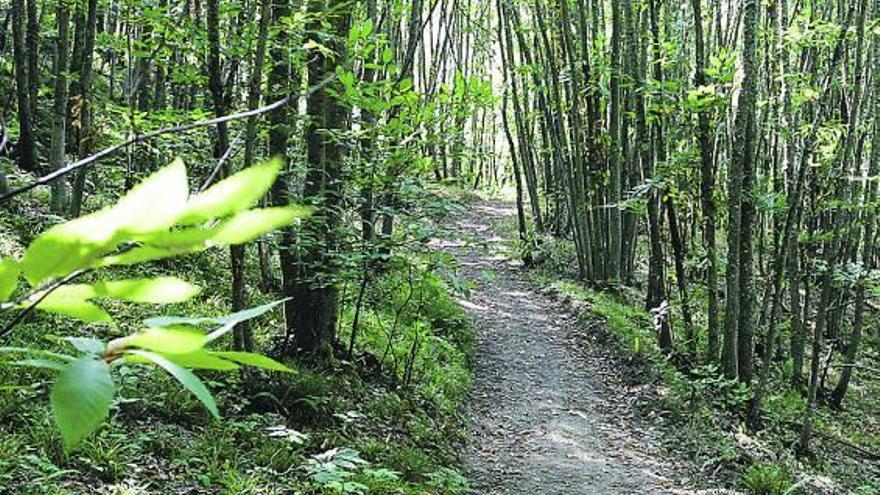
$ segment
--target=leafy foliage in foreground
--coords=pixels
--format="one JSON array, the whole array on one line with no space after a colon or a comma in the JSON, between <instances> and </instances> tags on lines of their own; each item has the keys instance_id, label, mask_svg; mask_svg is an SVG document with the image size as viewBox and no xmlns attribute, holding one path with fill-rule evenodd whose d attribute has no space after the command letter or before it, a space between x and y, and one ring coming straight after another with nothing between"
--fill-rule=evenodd
<instances>
[{"instance_id":1,"label":"leafy foliage in foreground","mask_svg":"<svg viewBox=\"0 0 880 495\"><path fill-rule=\"evenodd\" d=\"M308 209L293 206L276 208L252 209L274 183L282 167L278 160L244 170L199 193L190 196L186 168L179 160L151 175L112 206L51 228L35 238L20 261L5 257L0 270L0 291L6 311L44 310L87 322L115 325L113 318L96 300L115 299L134 303L164 305L188 301L200 293L200 288L174 277L109 280L100 279L87 285L68 283L81 274L118 265L131 265L203 251L216 246L244 244L308 214ZM278 302L220 318L167 317L146 319L143 330L108 342L92 338L74 337L63 338L77 353L58 353L30 347L1 347L0 354L9 365L44 369L57 375L50 396L54 417L66 448L72 448L101 425L108 416L117 388L112 369L124 363L152 365L165 371L194 395L214 417L220 417L214 398L205 385L190 369L233 371L244 365L285 372L293 371L268 357L244 352L216 352L207 350L206 345L231 331L238 323L261 315L277 306ZM17 300L6 302L16 292L22 275L31 287ZM221 325L207 335L199 327L205 324Z\"/></svg>"},{"instance_id":2,"label":"leafy foliage in foreground","mask_svg":"<svg viewBox=\"0 0 880 495\"><path fill-rule=\"evenodd\" d=\"M73 455L65 455L56 446L38 388L0 395L0 415L14 394L28 399L0 423L0 451L11 455L0 457L0 485L14 487L20 493L80 493L101 489L141 495L151 490L172 492L257 494L336 493L309 475L311 462L329 451L349 449L366 461L345 473L349 482L368 486L367 494L450 495L467 493L467 481L455 469L458 442L463 441L463 423L458 411L448 408L459 399L454 391L466 388L470 375L465 359L434 363L426 358L441 350L468 357L472 333L444 283L414 285L413 304L405 310L406 321L398 322L399 356L415 334L414 322L423 322L420 334L427 337L418 351L416 372L410 387L403 388L392 376L391 358L380 368L364 362L375 349L372 333L393 327L394 316L408 290L408 277L394 270L373 282L366 297L371 309L356 344L357 362L337 362L329 368L300 365L296 373L265 377L253 384L238 374L206 371L201 378L211 387L225 420L214 421L199 412L200 401L180 387L174 387L170 375L153 373L148 368L122 363L116 371L119 397L111 410L110 425L84 440ZM206 314L221 314L224 300L213 295L223 289L209 285L225 268L208 252L180 268L205 288L199 300L188 303ZM278 312L272 312L252 324L261 348L277 330ZM413 280L447 279L446 265L417 264L413 268ZM129 305L121 309L120 321L132 319L138 307ZM0 380L21 375L21 370L0 368ZM21 330L29 338L39 331L33 323ZM343 328L350 327L352 312L344 311ZM445 376L451 379L448 387L432 386ZM206 321L198 324L210 327L223 323ZM30 369L37 376L45 376L46 370ZM419 298L427 302L417 312ZM436 274L421 271L432 266Z\"/></svg>"}]
</instances>

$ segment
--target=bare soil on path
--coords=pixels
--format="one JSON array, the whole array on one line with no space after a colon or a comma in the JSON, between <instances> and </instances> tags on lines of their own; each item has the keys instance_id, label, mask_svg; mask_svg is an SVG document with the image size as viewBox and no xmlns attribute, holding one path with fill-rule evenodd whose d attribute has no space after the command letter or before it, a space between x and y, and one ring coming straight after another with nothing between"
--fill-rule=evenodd
<instances>
[{"instance_id":1,"label":"bare soil on path","mask_svg":"<svg viewBox=\"0 0 880 495\"><path fill-rule=\"evenodd\" d=\"M584 335L590 330L561 302L534 286L518 264L504 253L508 241L497 234L496 223L516 213L507 203L482 202L471 205L450 219L451 240L441 241L440 246L458 259L460 274L473 288L466 300L458 301L472 317L476 329L475 380L468 409L471 439L461 459L474 493L482 495L546 495L686 494L694 492L676 487L675 471L652 441L652 434L637 422L633 401L615 383L615 372L608 353Z\"/></svg>"}]
</instances>

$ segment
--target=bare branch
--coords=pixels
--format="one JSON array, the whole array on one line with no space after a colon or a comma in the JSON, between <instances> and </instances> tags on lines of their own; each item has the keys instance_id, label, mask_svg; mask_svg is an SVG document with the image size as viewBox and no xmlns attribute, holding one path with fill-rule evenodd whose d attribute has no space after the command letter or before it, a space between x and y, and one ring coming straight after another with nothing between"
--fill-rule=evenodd
<instances>
[{"instance_id":1,"label":"bare branch","mask_svg":"<svg viewBox=\"0 0 880 495\"><path fill-rule=\"evenodd\" d=\"M121 149L131 145L141 143L159 136L170 134L184 133L196 129L213 126L220 123L244 119L264 114L286 105L294 98L307 97L324 88L336 80L338 76L334 74L306 90L295 95L289 95L277 101L256 109L215 118L157 130L142 134L136 135L125 141L109 147L97 153L61 168L30 183L0 195L0 204L10 199L40 186L48 184L81 168L85 167L114 154Z\"/></svg>"}]
</instances>

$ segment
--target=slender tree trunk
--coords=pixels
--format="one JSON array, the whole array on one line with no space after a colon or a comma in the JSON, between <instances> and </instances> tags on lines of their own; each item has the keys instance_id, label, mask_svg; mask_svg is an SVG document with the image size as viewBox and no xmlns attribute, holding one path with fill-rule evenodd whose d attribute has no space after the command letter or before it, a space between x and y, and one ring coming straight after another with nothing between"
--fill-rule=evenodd
<instances>
[{"instance_id":1,"label":"slender tree trunk","mask_svg":"<svg viewBox=\"0 0 880 495\"><path fill-rule=\"evenodd\" d=\"M621 114L620 103L621 51L621 39L622 23L620 11L622 2L612 1L612 26L610 70L610 97L609 136L610 140L609 161L610 174L609 219L609 236L608 275L611 280L615 281L620 279L620 264L622 244L622 217L620 207L622 191L622 162L619 150L621 146L620 121Z\"/></svg>"},{"instance_id":2,"label":"slender tree trunk","mask_svg":"<svg viewBox=\"0 0 880 495\"><path fill-rule=\"evenodd\" d=\"M738 167L742 177L740 188L740 209L741 219L739 227L739 284L738 295L740 299L738 308L737 343L738 374L741 381L748 384L752 382L753 372L754 327L756 320L753 313L754 299L754 272L753 237L756 209L753 191L756 180L755 156L757 124L755 118L758 70L757 36L760 1L750 0L743 7L744 38L743 57L744 75L737 116L737 149L734 153L734 159L740 162Z\"/></svg>"},{"instance_id":3,"label":"slender tree trunk","mask_svg":"<svg viewBox=\"0 0 880 495\"><path fill-rule=\"evenodd\" d=\"M663 244L660 215L660 197L663 191L651 190L647 199L647 204L649 243L650 249L649 254L648 279L646 305L648 310L658 310L662 304L667 302L665 283L665 259L663 251ZM648 132L644 99L641 95L641 91L636 91L636 141L641 159L644 177L651 180L655 174L654 154L650 150L651 141ZM658 316L659 328L657 328L660 348L669 352L672 348L674 342L667 315ZM641 88L645 88L644 63L638 63L637 86ZM660 144L657 144L657 152L660 152ZM662 132L658 127L655 132ZM655 60L655 64L660 62Z\"/></svg>"},{"instance_id":4,"label":"slender tree trunk","mask_svg":"<svg viewBox=\"0 0 880 495\"><path fill-rule=\"evenodd\" d=\"M712 362L718 361L720 346L720 310L718 300L718 266L716 236L715 172L712 143L710 137L709 111L701 111L698 115L698 139L700 151L701 195L701 202L703 213L703 232L707 261L706 271L707 309L707 361ZM695 84L698 88L706 85L705 64L705 39L701 6L702 0L691 0L694 17L695 61Z\"/></svg>"},{"instance_id":5,"label":"slender tree trunk","mask_svg":"<svg viewBox=\"0 0 880 495\"><path fill-rule=\"evenodd\" d=\"M26 42L26 9L25 0L14 0L12 8L13 53L16 81L16 90L18 111L19 133L19 140L17 146L19 158L19 166L23 171L37 172L36 145L33 122L34 118L30 94L28 46Z\"/></svg>"},{"instance_id":6,"label":"slender tree trunk","mask_svg":"<svg viewBox=\"0 0 880 495\"><path fill-rule=\"evenodd\" d=\"M37 0L27 0L27 33L26 37L27 51L28 88L30 109L31 115L37 116L38 90L40 85L38 61L39 61L39 24L37 4ZM40 126L36 119L32 122L35 135L39 135L36 129Z\"/></svg>"},{"instance_id":7,"label":"slender tree trunk","mask_svg":"<svg viewBox=\"0 0 880 495\"><path fill-rule=\"evenodd\" d=\"M528 242L528 236L523 201L522 175L517 153L517 146L509 125L508 104L510 97L505 90L502 106L502 121L508 144L509 152L515 180L516 200L519 240L524 244ZM508 85L514 91L513 98L517 99L516 87L515 76L511 74L513 67L512 46L510 45L509 24L502 5L503 0L497 0L499 44L502 55L502 72L505 89ZM515 104L516 108L515 113L519 111L518 104Z\"/></svg>"},{"instance_id":8,"label":"slender tree trunk","mask_svg":"<svg viewBox=\"0 0 880 495\"><path fill-rule=\"evenodd\" d=\"M97 16L97 0L88 0L82 46L82 59L80 69L79 88L80 102L79 108L80 118L78 152L80 157L87 157L91 152L93 139L91 121L93 59L95 47ZM88 167L78 169L75 175L70 207L71 216L79 216L81 212L87 171Z\"/></svg>"},{"instance_id":9,"label":"slender tree trunk","mask_svg":"<svg viewBox=\"0 0 880 495\"><path fill-rule=\"evenodd\" d=\"M844 363L839 381L828 399L833 407L840 409L852 378L861 342L867 302L866 287L868 281L860 278L856 291L851 331L845 349ZM876 211L866 205L876 204L878 194L876 181L868 180L865 187L862 206L866 207L864 213L862 239L862 269L866 271L874 267ZM865 32L865 22L867 11L867 0L861 0L860 5L861 11L857 28L857 44L856 57L854 108L851 113L849 145L854 145L856 139L855 135L858 122L858 106L862 92L861 55ZM874 131L867 175L869 178L876 177L880 169L880 79L875 75L872 82L873 102L872 106ZM872 47L874 52L872 65L876 69L880 63L880 41L875 37ZM880 16L880 0L873 0L873 13L875 20ZM854 160L856 176L862 171L858 160Z\"/></svg>"},{"instance_id":10,"label":"slender tree trunk","mask_svg":"<svg viewBox=\"0 0 880 495\"><path fill-rule=\"evenodd\" d=\"M271 22L271 0L261 0L259 11L260 20L255 53L252 62L252 72L248 86L248 108L253 109L259 106L261 98L261 87L263 75L263 67L265 60L269 26ZM257 116L248 118L246 125L244 148L244 168L250 167L254 163L257 140ZM261 286L264 291L270 291L273 285L271 273L271 266L265 241L258 241L257 246L261 278ZM251 332L245 332L245 343L253 344Z\"/></svg>"},{"instance_id":11,"label":"slender tree trunk","mask_svg":"<svg viewBox=\"0 0 880 495\"><path fill-rule=\"evenodd\" d=\"M289 103L274 110L268 115L269 127L269 155L283 159L285 163L282 174L273 186L271 193L271 201L274 206L283 206L291 203L289 155L289 141L294 127L292 111L298 108L300 100L294 96ZM268 84L267 99L277 100L291 93L291 89L299 89L300 75L292 70L289 61L289 46L291 42L289 32L280 29L270 51L271 69L268 75ZM283 230L279 247L279 259L282 279L281 284L284 295L289 298L285 303L285 344L289 343L294 334L295 313L298 302L292 299L295 276L295 268L297 261L295 255L295 235L291 226ZM291 10L290 0L272 0L272 20L277 22L290 14Z\"/></svg>"},{"instance_id":12,"label":"slender tree trunk","mask_svg":"<svg viewBox=\"0 0 880 495\"><path fill-rule=\"evenodd\" d=\"M56 13L56 20L58 27L58 36L56 44L56 58L54 74L54 92L52 136L49 163L51 171L64 167L64 158L66 146L66 135L68 88L67 76L68 66L69 23L70 13L66 0L59 0ZM51 206L53 211L57 213L63 213L67 205L67 183L62 180L57 180L52 185Z\"/></svg>"}]
</instances>

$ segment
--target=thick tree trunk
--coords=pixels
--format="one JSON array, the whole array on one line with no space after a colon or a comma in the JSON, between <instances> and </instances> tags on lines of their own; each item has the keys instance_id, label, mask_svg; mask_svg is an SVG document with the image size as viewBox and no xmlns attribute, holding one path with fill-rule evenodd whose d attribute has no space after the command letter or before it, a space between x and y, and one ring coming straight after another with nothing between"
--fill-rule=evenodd
<instances>
[{"instance_id":1,"label":"thick tree trunk","mask_svg":"<svg viewBox=\"0 0 880 495\"><path fill-rule=\"evenodd\" d=\"M310 118L306 131L308 166L303 194L317 205L317 210L303 227L311 241L301 247L291 294L296 303L289 321L294 330L294 344L299 352L320 356L329 354L335 337L338 315L338 302L337 273L331 253L336 250L338 241L339 212L342 205L344 148L334 134L345 129L349 123L347 110L326 87L311 94L307 102L307 111ZM337 37L344 37L348 31L350 21L349 2L333 0L309 0L310 12L332 12L331 23L336 38L329 42L329 48L344 56L344 43ZM337 61L320 52L312 55L309 65L309 86L317 85L334 72ZM321 25L312 25L312 32L319 32Z\"/></svg>"}]
</instances>

